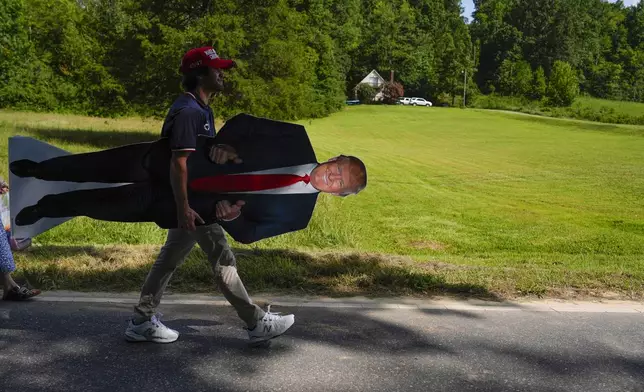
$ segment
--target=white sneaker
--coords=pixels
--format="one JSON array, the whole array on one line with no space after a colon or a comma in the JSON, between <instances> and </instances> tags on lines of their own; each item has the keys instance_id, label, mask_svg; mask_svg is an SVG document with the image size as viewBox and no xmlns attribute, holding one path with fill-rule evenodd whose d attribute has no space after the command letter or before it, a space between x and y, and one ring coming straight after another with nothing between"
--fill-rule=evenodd
<instances>
[{"instance_id":1,"label":"white sneaker","mask_svg":"<svg viewBox=\"0 0 644 392\"><path fill-rule=\"evenodd\" d=\"M259 319L254 329L248 331L248 333L251 344L267 341L283 334L294 324L294 315L292 314L281 316L280 313L271 313L269 304L268 308L263 318Z\"/></svg>"},{"instance_id":2,"label":"white sneaker","mask_svg":"<svg viewBox=\"0 0 644 392\"><path fill-rule=\"evenodd\" d=\"M126 340L132 342L142 342L149 341L157 343L170 343L176 341L179 336L178 332L165 326L155 314L150 320L149 320L137 325L133 323L133 319L130 319L129 324L126 330L125 335Z\"/></svg>"}]
</instances>

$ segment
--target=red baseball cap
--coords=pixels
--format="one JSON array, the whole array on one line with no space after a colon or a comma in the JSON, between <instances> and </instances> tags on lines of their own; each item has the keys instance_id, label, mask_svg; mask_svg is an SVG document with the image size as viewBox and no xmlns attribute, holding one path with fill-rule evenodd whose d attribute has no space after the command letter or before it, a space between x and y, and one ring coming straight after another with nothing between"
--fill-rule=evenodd
<instances>
[{"instance_id":1,"label":"red baseball cap","mask_svg":"<svg viewBox=\"0 0 644 392\"><path fill-rule=\"evenodd\" d=\"M233 60L219 58L214 48L207 46L205 47L195 48L188 51L183 57L181 62L180 71L184 73L200 67L208 67L222 69L229 69L236 65Z\"/></svg>"}]
</instances>

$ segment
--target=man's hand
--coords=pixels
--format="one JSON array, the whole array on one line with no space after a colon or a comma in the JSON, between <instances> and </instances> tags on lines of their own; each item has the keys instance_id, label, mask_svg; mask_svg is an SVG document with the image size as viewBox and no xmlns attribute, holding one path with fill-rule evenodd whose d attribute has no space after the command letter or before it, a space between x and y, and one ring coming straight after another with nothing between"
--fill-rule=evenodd
<instances>
[{"instance_id":1,"label":"man's hand","mask_svg":"<svg viewBox=\"0 0 644 392\"><path fill-rule=\"evenodd\" d=\"M231 204L228 200L224 200L218 202L216 206L216 217L221 220L228 221L235 219L241 215L241 208L245 203L244 201L240 200L235 203L236 204Z\"/></svg>"},{"instance_id":2,"label":"man's hand","mask_svg":"<svg viewBox=\"0 0 644 392\"><path fill-rule=\"evenodd\" d=\"M210 160L218 164L223 164L229 161L234 161L234 163L241 163L242 161L238 156L236 150L232 147L228 145L220 144L212 147L210 151L209 156Z\"/></svg>"},{"instance_id":3,"label":"man's hand","mask_svg":"<svg viewBox=\"0 0 644 392\"><path fill-rule=\"evenodd\" d=\"M183 213L178 215L178 221L180 229L186 229L192 231L196 230L195 220L202 224L206 222L192 209L188 206L183 212Z\"/></svg>"}]
</instances>

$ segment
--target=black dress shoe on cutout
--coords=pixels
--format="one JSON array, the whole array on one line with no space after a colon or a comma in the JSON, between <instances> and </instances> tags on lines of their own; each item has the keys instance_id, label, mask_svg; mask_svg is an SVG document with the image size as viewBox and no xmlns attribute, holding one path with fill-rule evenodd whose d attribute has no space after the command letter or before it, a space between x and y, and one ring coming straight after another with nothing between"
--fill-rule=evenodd
<instances>
[{"instance_id":1,"label":"black dress shoe on cutout","mask_svg":"<svg viewBox=\"0 0 644 392\"><path fill-rule=\"evenodd\" d=\"M38 207L36 205L32 206L24 207L18 214L15 219L15 224L19 226L23 226L30 225L35 223L42 218L39 211Z\"/></svg>"},{"instance_id":2,"label":"black dress shoe on cutout","mask_svg":"<svg viewBox=\"0 0 644 392\"><path fill-rule=\"evenodd\" d=\"M38 167L38 163L27 159L21 159L23 160L18 160L10 163L9 167L11 171L16 175L20 177L36 177Z\"/></svg>"}]
</instances>

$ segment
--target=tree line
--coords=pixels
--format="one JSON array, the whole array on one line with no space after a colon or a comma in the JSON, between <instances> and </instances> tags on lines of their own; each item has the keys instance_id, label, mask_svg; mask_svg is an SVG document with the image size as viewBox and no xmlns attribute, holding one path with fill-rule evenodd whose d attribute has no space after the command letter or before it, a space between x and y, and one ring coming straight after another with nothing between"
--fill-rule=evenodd
<instances>
[{"instance_id":1,"label":"tree line","mask_svg":"<svg viewBox=\"0 0 644 392\"><path fill-rule=\"evenodd\" d=\"M408 92L428 95L457 90L457 78L473 58L465 58L471 51L471 37L460 15L459 0L180 0L3 0L0 10L0 43L3 49L0 64L0 106L47 110L72 111L98 115L129 114L163 114L174 97L181 91L178 69L181 56L191 47L213 45L221 56L237 59L238 67L229 77L230 94L223 95L214 105L219 114L225 116L241 111L283 119L325 116L341 108L357 83L373 69L379 69L388 80L390 68Z\"/></svg>"},{"instance_id":2,"label":"tree line","mask_svg":"<svg viewBox=\"0 0 644 392\"><path fill-rule=\"evenodd\" d=\"M644 102L644 3L627 8L622 1L612 3L602 0L475 0L475 11L470 29L473 41L478 50L476 80L481 92L523 96L538 99L548 95L547 89L553 86L550 98L556 105L569 105L577 94L581 92L598 98ZM545 80L553 76L552 83L547 86Z\"/></svg>"},{"instance_id":3,"label":"tree line","mask_svg":"<svg viewBox=\"0 0 644 392\"><path fill-rule=\"evenodd\" d=\"M553 103L563 104L580 91L601 97L642 101L644 97L644 11L641 5L628 8L621 3L609 4L599 0L476 0L475 18L469 26L461 15L460 0L3 0L0 5L0 107L81 113L104 116L136 114L162 115L181 89L178 68L181 57L190 47L213 45L222 57L235 58L239 67L229 75L229 91L213 104L217 114L226 117L241 111L274 118L290 120L325 116L340 109L354 94L354 86L374 68L388 81L392 69L396 80L403 86L405 96L420 96L453 104L465 89L475 97L478 92L527 95L536 98L548 96Z\"/></svg>"}]
</instances>

